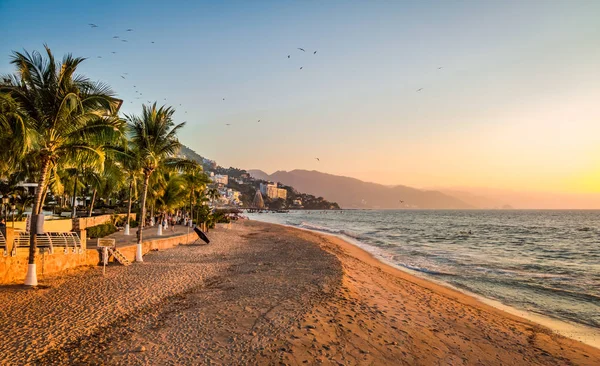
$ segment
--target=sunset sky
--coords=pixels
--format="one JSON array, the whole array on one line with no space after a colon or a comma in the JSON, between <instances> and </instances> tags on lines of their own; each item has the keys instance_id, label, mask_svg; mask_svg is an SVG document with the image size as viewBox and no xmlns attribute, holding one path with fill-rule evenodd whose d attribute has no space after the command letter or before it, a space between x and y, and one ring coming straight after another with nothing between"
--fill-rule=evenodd
<instances>
[{"instance_id":1,"label":"sunset sky","mask_svg":"<svg viewBox=\"0 0 600 366\"><path fill-rule=\"evenodd\" d=\"M67 52L88 58L80 72L110 84L125 101L123 113L139 113L141 102L156 101L175 106L177 121L188 121L180 140L191 148L223 165L267 171L301 169L317 170L385 184L401 184L418 187L482 187L533 192L556 192L597 198L600 191L600 1L253 1L201 3L194 1L119 1L109 2L0 0L0 73L10 72L9 57L11 50L41 50L45 42L60 57ZM138 100L133 85L144 95Z\"/></svg>"}]
</instances>

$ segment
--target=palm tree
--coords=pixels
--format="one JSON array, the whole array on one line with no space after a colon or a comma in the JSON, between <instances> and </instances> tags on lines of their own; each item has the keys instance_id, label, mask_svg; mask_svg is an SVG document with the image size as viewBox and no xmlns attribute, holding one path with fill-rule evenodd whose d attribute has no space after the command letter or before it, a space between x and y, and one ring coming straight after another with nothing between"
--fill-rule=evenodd
<instances>
[{"instance_id":1,"label":"palm tree","mask_svg":"<svg viewBox=\"0 0 600 366\"><path fill-rule=\"evenodd\" d=\"M7 93L0 93L0 144L3 148L0 151L0 178L7 178L8 175L15 172L19 163L28 149L31 145L31 137L29 133L27 116L25 112L15 100Z\"/></svg>"},{"instance_id":2,"label":"palm tree","mask_svg":"<svg viewBox=\"0 0 600 366\"><path fill-rule=\"evenodd\" d=\"M28 272L25 281L25 285L37 285L35 258L36 248L37 221L40 214L48 185L50 172L54 167L74 160L83 161L90 165L102 166L106 144L122 133L123 122L116 116L121 103L108 86L99 82L94 82L83 76L76 74L77 67L86 59L67 54L61 62L57 62L49 48L45 46L46 56L38 52L13 52L11 63L16 69L15 74L3 76L3 81L0 85L0 93L8 93L27 114L27 130L32 139L27 154L39 160L38 185L32 211L32 223L30 233L30 243Z\"/></svg>"},{"instance_id":3,"label":"palm tree","mask_svg":"<svg viewBox=\"0 0 600 366\"><path fill-rule=\"evenodd\" d=\"M195 162L175 157L176 152L180 149L181 145L177 137L177 133L186 123L174 124L172 117L175 111L173 108L163 106L157 109L157 103L150 106L143 105L141 116L132 115L126 116L130 137L130 149L138 160L143 174L143 180L137 236L136 261L143 261L142 254L142 243L146 212L146 203L149 181L152 173L162 166L177 169L183 169L198 166Z\"/></svg>"},{"instance_id":4,"label":"palm tree","mask_svg":"<svg viewBox=\"0 0 600 366\"><path fill-rule=\"evenodd\" d=\"M125 230L125 235L129 235L130 222L134 189L137 193L137 182L141 171L141 167L140 160L136 158L135 153L131 151L127 150L124 154L118 154L116 157L118 161L119 166L123 169L126 177L126 181L128 185L128 205L127 218ZM126 148L130 148L127 145Z\"/></svg>"},{"instance_id":5,"label":"palm tree","mask_svg":"<svg viewBox=\"0 0 600 366\"><path fill-rule=\"evenodd\" d=\"M188 195L187 179L182 175L171 173L165 175L166 184L163 188L161 194L156 203L158 208L164 213L173 211L185 205Z\"/></svg>"},{"instance_id":6,"label":"palm tree","mask_svg":"<svg viewBox=\"0 0 600 366\"><path fill-rule=\"evenodd\" d=\"M185 180L187 181L188 187L190 194L190 222L193 218L193 204L196 199L198 194L202 194L205 189L207 184L211 182L208 176L202 171L202 167L200 165L198 168L184 175Z\"/></svg>"},{"instance_id":7,"label":"palm tree","mask_svg":"<svg viewBox=\"0 0 600 366\"><path fill-rule=\"evenodd\" d=\"M211 205L214 206L214 200L216 200L220 198L221 196L217 188L212 188L208 190L207 195L208 197L211 201Z\"/></svg>"}]
</instances>

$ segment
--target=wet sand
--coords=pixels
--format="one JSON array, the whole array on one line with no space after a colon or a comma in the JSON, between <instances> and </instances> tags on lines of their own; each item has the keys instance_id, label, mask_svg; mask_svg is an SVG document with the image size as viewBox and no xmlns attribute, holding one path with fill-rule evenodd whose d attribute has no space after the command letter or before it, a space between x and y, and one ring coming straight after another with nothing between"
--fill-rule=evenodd
<instances>
[{"instance_id":1,"label":"wet sand","mask_svg":"<svg viewBox=\"0 0 600 366\"><path fill-rule=\"evenodd\" d=\"M60 364L167 365L200 364L250 365L254 364L413 365L519 365L528 364L551 365L600 365L600 350L555 334L548 329L484 304L466 295L413 276L381 263L362 250L337 238L280 226L255 222L233 224L232 230L218 229L210 232L211 245L186 245L145 255L144 262L127 267L109 266L104 278L99 267L86 268L44 279L42 288L34 290L13 286L0 286L0 364Z\"/></svg>"}]
</instances>

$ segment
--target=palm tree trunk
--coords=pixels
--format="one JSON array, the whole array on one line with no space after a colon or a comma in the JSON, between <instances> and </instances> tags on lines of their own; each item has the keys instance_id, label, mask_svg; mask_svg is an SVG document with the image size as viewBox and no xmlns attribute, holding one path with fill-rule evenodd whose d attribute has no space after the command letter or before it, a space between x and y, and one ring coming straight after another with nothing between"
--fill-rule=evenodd
<instances>
[{"instance_id":1,"label":"palm tree trunk","mask_svg":"<svg viewBox=\"0 0 600 366\"><path fill-rule=\"evenodd\" d=\"M194 221L193 220L193 198L194 188L193 185L190 194L190 215L189 213L190 220ZM188 223L188 227L190 227L193 225L190 223Z\"/></svg>"},{"instance_id":2,"label":"palm tree trunk","mask_svg":"<svg viewBox=\"0 0 600 366\"><path fill-rule=\"evenodd\" d=\"M76 208L76 191L78 180L77 174L75 177L75 180L73 188L72 207L72 218L76 218L76 213L77 215Z\"/></svg>"},{"instance_id":3,"label":"palm tree trunk","mask_svg":"<svg viewBox=\"0 0 600 366\"><path fill-rule=\"evenodd\" d=\"M92 198L90 206L89 215L89 217L91 217L93 212L93 209L97 192L97 189L94 189Z\"/></svg>"},{"instance_id":4,"label":"palm tree trunk","mask_svg":"<svg viewBox=\"0 0 600 366\"><path fill-rule=\"evenodd\" d=\"M30 242L28 264L28 270L25 281L25 285L37 286L37 275L35 265L35 256L37 248L37 227L38 215L41 211L41 210L45 196L45 192L46 182L48 178L50 165L50 159L46 157L42 157L42 167L38 183L38 188L35 195L31 219L30 238Z\"/></svg>"},{"instance_id":5,"label":"palm tree trunk","mask_svg":"<svg viewBox=\"0 0 600 366\"><path fill-rule=\"evenodd\" d=\"M132 186L133 182L130 182L129 187L128 209L127 220L127 225L129 228L130 222L131 210L132 204L131 200L132 198Z\"/></svg>"},{"instance_id":6,"label":"palm tree trunk","mask_svg":"<svg viewBox=\"0 0 600 366\"><path fill-rule=\"evenodd\" d=\"M143 235L143 230L145 223L145 215L146 211L145 209L150 173L144 171L144 179L143 190L140 205L140 216L138 219L139 223L138 227L137 236L136 261L143 262L142 253L142 248L141 250Z\"/></svg>"}]
</instances>

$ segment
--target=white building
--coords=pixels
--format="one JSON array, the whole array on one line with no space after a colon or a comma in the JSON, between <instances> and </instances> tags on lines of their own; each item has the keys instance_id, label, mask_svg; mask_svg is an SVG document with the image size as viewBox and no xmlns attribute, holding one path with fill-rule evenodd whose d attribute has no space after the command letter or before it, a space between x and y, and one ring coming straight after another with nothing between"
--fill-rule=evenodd
<instances>
[{"instance_id":1,"label":"white building","mask_svg":"<svg viewBox=\"0 0 600 366\"><path fill-rule=\"evenodd\" d=\"M219 184L228 185L228 175L212 174L211 175L211 179L212 179L214 183Z\"/></svg>"},{"instance_id":2,"label":"white building","mask_svg":"<svg viewBox=\"0 0 600 366\"><path fill-rule=\"evenodd\" d=\"M260 192L268 197L272 199L276 199L279 198L285 200L287 197L287 190L282 188L278 188L278 184L274 183L270 183L264 184L265 183L260 183Z\"/></svg>"}]
</instances>

